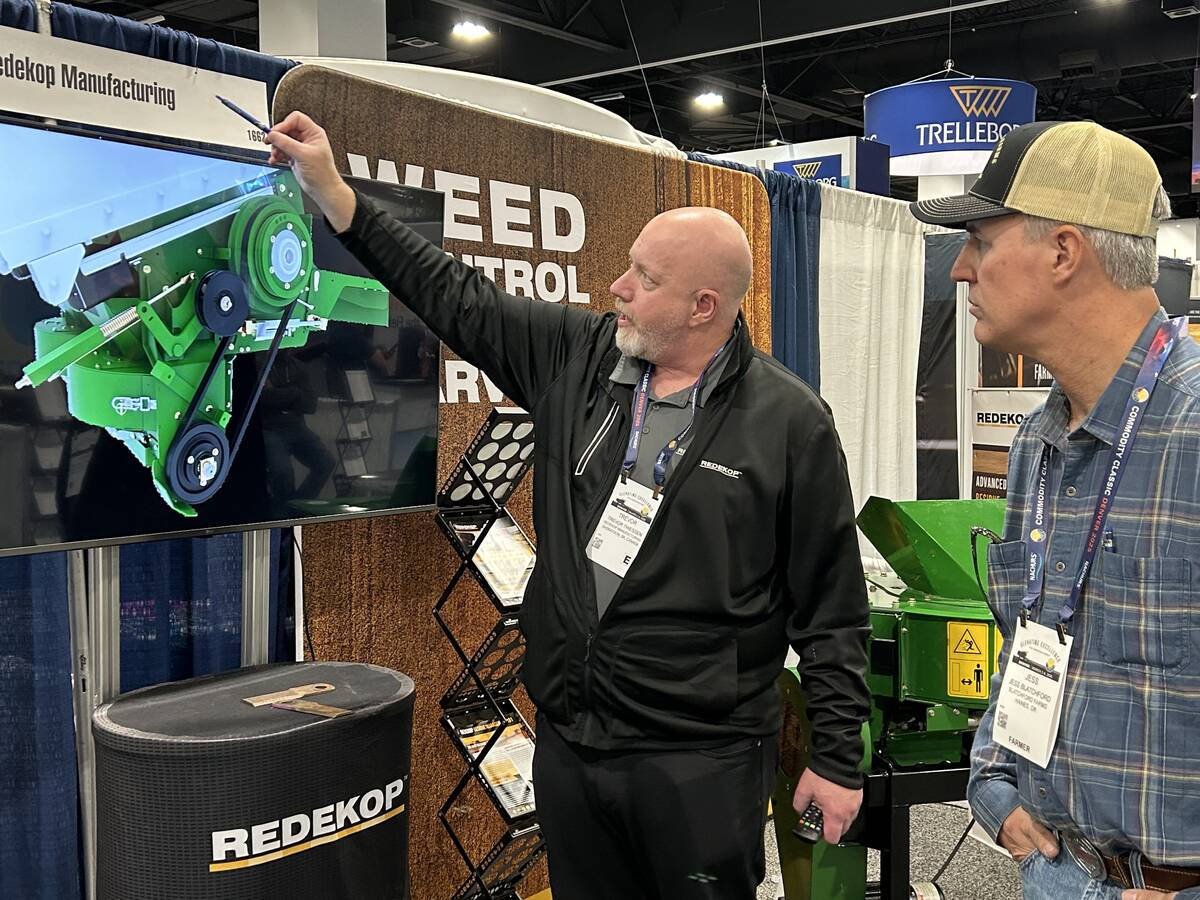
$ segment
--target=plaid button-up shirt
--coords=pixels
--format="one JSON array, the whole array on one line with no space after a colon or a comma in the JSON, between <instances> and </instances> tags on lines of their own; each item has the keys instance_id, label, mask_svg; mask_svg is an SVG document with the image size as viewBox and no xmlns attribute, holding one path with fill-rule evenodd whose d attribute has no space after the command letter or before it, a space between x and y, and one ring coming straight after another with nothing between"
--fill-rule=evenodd
<instances>
[{"instance_id":1,"label":"plaid button-up shirt","mask_svg":"<svg viewBox=\"0 0 1200 900\"><path fill-rule=\"evenodd\" d=\"M1112 537L1097 557L1068 630L1074 636L1057 745L1045 770L993 743L992 722L1003 671L1024 593L1026 556L1022 537L1044 445L1052 445L1050 523L1043 597L1032 617L1052 625L1070 593L1126 403L1148 346L1165 315L1161 310L1150 321L1114 379L1080 428L1068 435L1069 406L1064 393L1055 386L1045 404L1025 419L1010 451L1004 541L988 548L989 602L1005 641L1003 667L991 685L992 704L981 722L972 753L968 799L977 818L993 838L1018 803L1043 825L1085 836L1106 852L1139 850L1153 863L1200 868L1200 349L1190 337L1181 338L1167 362L1145 414L1105 528Z\"/></svg>"}]
</instances>

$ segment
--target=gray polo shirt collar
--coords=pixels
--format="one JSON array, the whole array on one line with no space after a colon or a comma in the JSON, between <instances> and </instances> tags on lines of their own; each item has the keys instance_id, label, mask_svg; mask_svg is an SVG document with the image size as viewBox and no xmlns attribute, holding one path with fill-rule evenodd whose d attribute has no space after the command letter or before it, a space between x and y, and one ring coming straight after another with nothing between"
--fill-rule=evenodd
<instances>
[{"instance_id":1,"label":"gray polo shirt collar","mask_svg":"<svg viewBox=\"0 0 1200 900\"><path fill-rule=\"evenodd\" d=\"M642 376L644 364L642 360L622 354L609 378L612 383L635 386ZM699 407L704 408L709 398L719 382L730 353L728 347L712 366L705 377L698 401ZM683 408L689 406L692 389L691 385L666 397L654 397L659 403Z\"/></svg>"}]
</instances>

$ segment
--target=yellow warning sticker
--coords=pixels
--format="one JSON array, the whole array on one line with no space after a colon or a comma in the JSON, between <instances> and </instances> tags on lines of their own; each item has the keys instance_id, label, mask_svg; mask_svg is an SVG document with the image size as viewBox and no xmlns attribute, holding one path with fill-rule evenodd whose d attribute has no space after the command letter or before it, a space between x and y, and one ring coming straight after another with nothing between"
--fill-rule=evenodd
<instances>
[{"instance_id":1,"label":"yellow warning sticker","mask_svg":"<svg viewBox=\"0 0 1200 900\"><path fill-rule=\"evenodd\" d=\"M987 622L947 622L947 694L952 697L982 700L989 697L989 680L992 672L991 659L988 652L989 626Z\"/></svg>"}]
</instances>

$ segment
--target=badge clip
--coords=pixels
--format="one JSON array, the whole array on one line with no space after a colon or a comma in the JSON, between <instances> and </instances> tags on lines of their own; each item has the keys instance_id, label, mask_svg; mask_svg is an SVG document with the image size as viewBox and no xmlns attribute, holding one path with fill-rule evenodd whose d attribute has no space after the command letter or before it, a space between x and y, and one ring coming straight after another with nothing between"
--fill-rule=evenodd
<instances>
[{"instance_id":1,"label":"badge clip","mask_svg":"<svg viewBox=\"0 0 1200 900\"><path fill-rule=\"evenodd\" d=\"M1066 635L1067 634L1063 623L1061 621L1056 623L1056 630L1061 644L1065 646L1067 644Z\"/></svg>"}]
</instances>

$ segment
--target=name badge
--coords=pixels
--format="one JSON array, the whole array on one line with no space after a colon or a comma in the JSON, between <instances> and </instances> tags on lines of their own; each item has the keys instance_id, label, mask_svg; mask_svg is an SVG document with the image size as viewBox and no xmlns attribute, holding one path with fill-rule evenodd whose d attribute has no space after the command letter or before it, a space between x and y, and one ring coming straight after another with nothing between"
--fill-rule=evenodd
<instances>
[{"instance_id":1,"label":"name badge","mask_svg":"<svg viewBox=\"0 0 1200 900\"><path fill-rule=\"evenodd\" d=\"M653 490L628 479L623 483L618 479L586 551L588 558L606 569L623 578L632 564L649 530L662 498L655 498Z\"/></svg>"},{"instance_id":2,"label":"name badge","mask_svg":"<svg viewBox=\"0 0 1200 900\"><path fill-rule=\"evenodd\" d=\"M998 695L993 726L993 738L997 744L1043 768L1047 766L1057 740L1061 715L1065 681L1073 638L1067 634L1061 640L1058 631L1029 620L1025 625L1017 624L1014 630L1013 644L1004 678Z\"/></svg>"}]
</instances>

